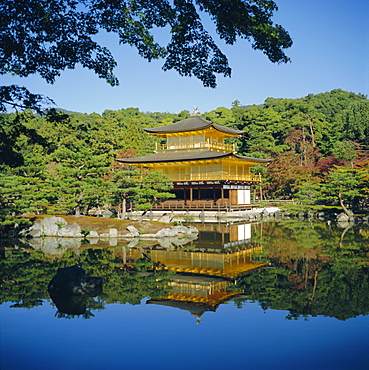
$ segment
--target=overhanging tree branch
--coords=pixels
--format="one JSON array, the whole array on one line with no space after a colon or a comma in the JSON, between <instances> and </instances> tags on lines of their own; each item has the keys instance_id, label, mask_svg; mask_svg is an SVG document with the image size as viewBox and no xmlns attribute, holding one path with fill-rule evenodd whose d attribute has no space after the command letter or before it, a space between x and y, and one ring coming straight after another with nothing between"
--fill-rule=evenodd
<instances>
[{"instance_id":1,"label":"overhanging tree branch","mask_svg":"<svg viewBox=\"0 0 369 370\"><path fill-rule=\"evenodd\" d=\"M216 74L231 76L231 71L227 58L221 51L211 35L205 29L200 17L201 12L209 14L216 27L217 35L228 44L234 44L238 38L250 41L253 49L260 50L274 63L286 63L290 60L283 51L292 45L292 41L288 33L282 26L273 24L272 17L277 8L275 1L245 0L175 0L171 2L164 0L79 0L1 0L0 8L0 75L11 74L22 77L37 74L49 83L53 83L63 70L75 68L78 64L93 71L113 86L120 84L113 71L117 64L109 50L95 41L94 37L103 30L118 35L120 43L135 47L140 55L149 61L160 58L164 59L163 70L175 69L181 76L194 76L202 81L204 86L216 88ZM43 101L40 95L34 94L23 96L19 102L12 103L13 99L5 98L6 91L0 89L0 111L6 111L7 105L17 108L25 107L39 110ZM168 28L172 38L167 45L160 45L153 36L152 28Z\"/></svg>"}]
</instances>

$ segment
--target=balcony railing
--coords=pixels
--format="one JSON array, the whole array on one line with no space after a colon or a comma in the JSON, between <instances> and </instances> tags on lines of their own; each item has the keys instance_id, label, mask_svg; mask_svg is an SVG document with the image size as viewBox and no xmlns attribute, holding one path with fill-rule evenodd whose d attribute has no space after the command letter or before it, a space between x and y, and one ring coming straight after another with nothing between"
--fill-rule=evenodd
<instances>
[{"instance_id":1,"label":"balcony railing","mask_svg":"<svg viewBox=\"0 0 369 370\"><path fill-rule=\"evenodd\" d=\"M261 182L261 175L249 174L234 174L224 171L219 171L211 173L203 173L205 172L193 174L193 173L188 174L174 173L176 172L171 173L171 172L166 173L169 178L173 181L177 182L194 181L222 181L226 180L235 181Z\"/></svg>"},{"instance_id":2,"label":"balcony railing","mask_svg":"<svg viewBox=\"0 0 369 370\"><path fill-rule=\"evenodd\" d=\"M220 152L231 152L235 153L237 149L235 143L230 145L209 140L206 141L191 143L182 144L178 143L169 144L160 144L156 143L156 148L155 152L160 153L169 151L180 152L178 151L208 150Z\"/></svg>"},{"instance_id":3,"label":"balcony railing","mask_svg":"<svg viewBox=\"0 0 369 370\"><path fill-rule=\"evenodd\" d=\"M222 202L218 202L211 200L194 201L172 200L167 200L167 201L154 205L153 208L155 210L176 210L180 211L187 210L197 210L220 211L242 211L251 210L260 207L259 205L251 204L236 205L226 201Z\"/></svg>"}]
</instances>

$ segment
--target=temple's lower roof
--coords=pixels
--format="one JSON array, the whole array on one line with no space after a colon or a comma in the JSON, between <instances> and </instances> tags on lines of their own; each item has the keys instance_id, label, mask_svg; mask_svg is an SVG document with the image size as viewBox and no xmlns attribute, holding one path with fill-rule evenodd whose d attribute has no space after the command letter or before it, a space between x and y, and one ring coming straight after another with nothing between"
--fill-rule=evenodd
<instances>
[{"instance_id":1,"label":"temple's lower roof","mask_svg":"<svg viewBox=\"0 0 369 370\"><path fill-rule=\"evenodd\" d=\"M231 152L226 153L210 151L202 151L194 152L188 151L190 152L176 153L161 153L155 154L132 158L127 158L115 159L119 162L127 164L134 164L157 163L179 162L190 161L207 160L211 160L229 157L235 158L255 163L267 163L273 161L270 159L265 159L249 157L237 155Z\"/></svg>"}]
</instances>

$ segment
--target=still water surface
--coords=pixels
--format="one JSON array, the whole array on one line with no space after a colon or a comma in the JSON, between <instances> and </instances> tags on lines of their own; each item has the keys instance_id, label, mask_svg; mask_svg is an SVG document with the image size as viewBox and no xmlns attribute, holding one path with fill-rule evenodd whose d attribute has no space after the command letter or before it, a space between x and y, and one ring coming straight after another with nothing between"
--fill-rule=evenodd
<instances>
[{"instance_id":1,"label":"still water surface","mask_svg":"<svg viewBox=\"0 0 369 370\"><path fill-rule=\"evenodd\" d=\"M134 245L119 241L116 246L99 245L65 246L47 240L37 244L3 242L1 250L1 301L0 310L1 330L0 369L222 369L234 367L240 369L369 369L369 228L358 226L348 228L325 224L284 221L239 225L200 225L199 239L183 245L142 241ZM97 296L66 302L51 299L47 287L58 268L79 264L89 276L103 277L103 292Z\"/></svg>"}]
</instances>

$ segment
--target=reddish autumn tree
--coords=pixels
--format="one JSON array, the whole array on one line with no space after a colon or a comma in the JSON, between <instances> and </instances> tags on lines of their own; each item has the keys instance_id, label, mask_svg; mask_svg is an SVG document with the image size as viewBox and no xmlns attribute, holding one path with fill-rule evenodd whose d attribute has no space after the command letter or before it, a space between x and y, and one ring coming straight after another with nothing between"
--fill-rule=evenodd
<instances>
[{"instance_id":1,"label":"reddish autumn tree","mask_svg":"<svg viewBox=\"0 0 369 370\"><path fill-rule=\"evenodd\" d=\"M318 148L314 146L304 131L300 129L294 129L289 132L286 138L285 142L289 147L291 149L283 153L279 154L275 161L269 166L266 176L267 176L270 184L268 190L271 196L281 196L289 198L293 196L296 187L301 183L311 178L315 173L317 169L317 164L321 156Z\"/></svg>"}]
</instances>

